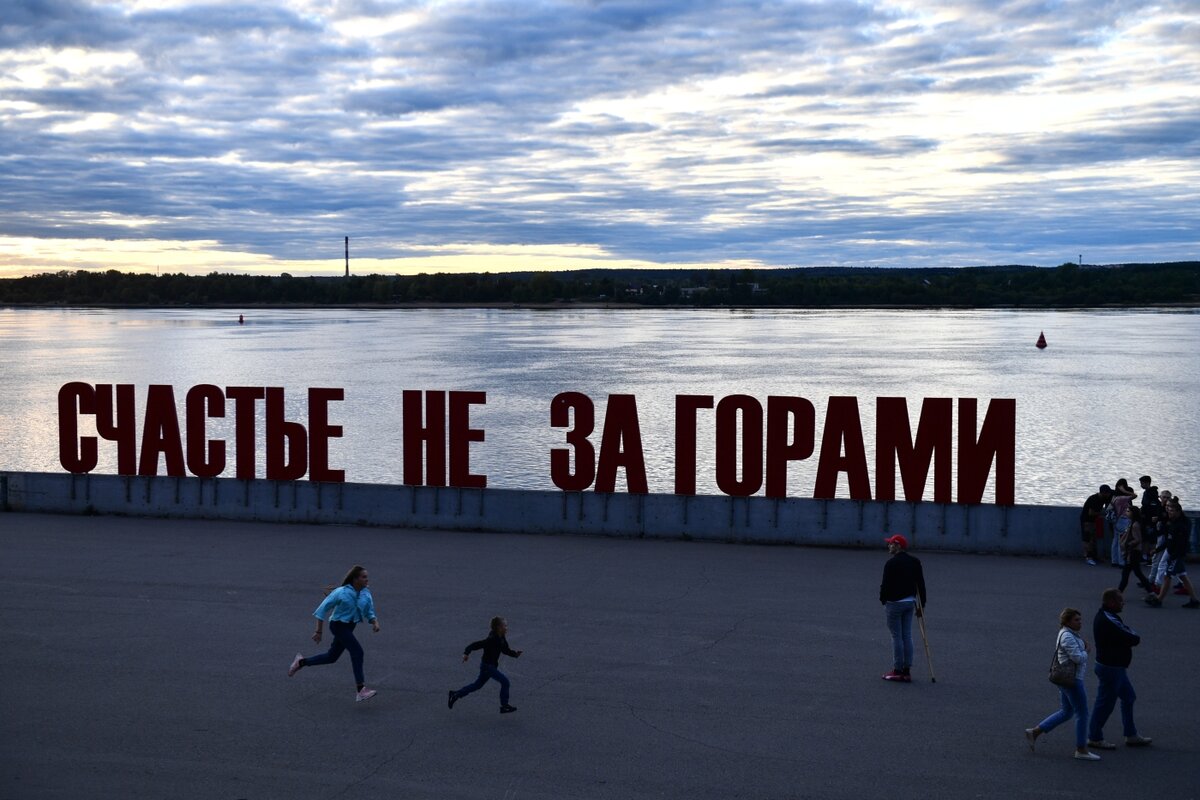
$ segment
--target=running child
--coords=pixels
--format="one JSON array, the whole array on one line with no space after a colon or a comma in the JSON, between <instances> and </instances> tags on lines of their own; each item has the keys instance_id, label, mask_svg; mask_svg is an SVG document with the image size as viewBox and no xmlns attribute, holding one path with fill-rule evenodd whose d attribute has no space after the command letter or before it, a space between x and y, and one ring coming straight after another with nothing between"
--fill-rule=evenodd
<instances>
[{"instance_id":1,"label":"running child","mask_svg":"<svg viewBox=\"0 0 1200 800\"><path fill-rule=\"evenodd\" d=\"M333 640L327 652L316 656L304 657L297 653L288 671L288 677L292 676L303 667L335 663L344 651L349 651L356 684L356 701L369 700L377 691L366 687L363 668L363 649L353 634L357 623L363 621L369 622L376 633L380 631L372 596L368 586L369 580L367 569L357 564L346 575L340 587L332 590L313 613L317 620L313 641L319 643L322 637L324 621L329 618L329 627Z\"/></svg>"},{"instance_id":2,"label":"running child","mask_svg":"<svg viewBox=\"0 0 1200 800\"><path fill-rule=\"evenodd\" d=\"M462 659L465 664L468 660L471 652L482 649L482 654L479 675L475 681L457 690L450 690L448 694L448 707L452 708L459 699L480 689L492 678L500 684L500 714L515 712L517 708L509 704L510 681L497 667L500 653L517 659L524 651L511 649L506 639L507 624L505 619L499 616L491 618L489 634L486 639L474 642L465 647Z\"/></svg>"}]
</instances>

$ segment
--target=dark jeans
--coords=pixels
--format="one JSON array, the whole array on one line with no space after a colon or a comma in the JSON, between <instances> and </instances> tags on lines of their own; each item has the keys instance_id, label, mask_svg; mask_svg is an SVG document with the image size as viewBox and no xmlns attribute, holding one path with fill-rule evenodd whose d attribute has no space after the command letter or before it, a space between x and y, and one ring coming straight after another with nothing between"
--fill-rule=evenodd
<instances>
[{"instance_id":1,"label":"dark jeans","mask_svg":"<svg viewBox=\"0 0 1200 800\"><path fill-rule=\"evenodd\" d=\"M508 705L510 684L509 679L498 669L498 665L489 664L481 662L479 676L474 682L457 690L456 697L461 698L482 688L489 679L495 679L500 685L500 705Z\"/></svg>"},{"instance_id":2,"label":"dark jeans","mask_svg":"<svg viewBox=\"0 0 1200 800\"><path fill-rule=\"evenodd\" d=\"M1141 562L1140 553L1131 553L1126 555L1126 560L1122 570L1121 580L1118 586L1118 590L1123 592L1128 585L1131 572L1138 578L1140 586L1146 591L1150 591L1151 583L1144 574L1141 568Z\"/></svg>"},{"instance_id":3,"label":"dark jeans","mask_svg":"<svg viewBox=\"0 0 1200 800\"><path fill-rule=\"evenodd\" d=\"M1099 741L1103 739L1102 729L1112 712L1119 698L1123 728L1123 735L1127 737L1138 736L1133 717L1133 705L1136 698L1136 694L1124 668L1108 666L1097 662L1093 670L1099 679L1095 704L1090 722L1089 741Z\"/></svg>"},{"instance_id":4,"label":"dark jeans","mask_svg":"<svg viewBox=\"0 0 1200 800\"><path fill-rule=\"evenodd\" d=\"M345 623L332 620L329 624L329 630L333 640L328 651L316 656L304 658L305 666L323 665L336 662L344 651L349 651L355 678L357 685L365 684L363 668L363 650L354 635L355 623Z\"/></svg>"}]
</instances>

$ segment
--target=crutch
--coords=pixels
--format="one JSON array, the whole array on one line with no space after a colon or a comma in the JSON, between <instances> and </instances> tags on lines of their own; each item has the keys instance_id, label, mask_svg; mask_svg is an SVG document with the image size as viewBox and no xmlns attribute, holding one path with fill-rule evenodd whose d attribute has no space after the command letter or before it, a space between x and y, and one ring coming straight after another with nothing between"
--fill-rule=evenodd
<instances>
[{"instance_id":1,"label":"crutch","mask_svg":"<svg viewBox=\"0 0 1200 800\"><path fill-rule=\"evenodd\" d=\"M919 590L915 594L917 617L926 655L927 663L929 670L931 682L936 684L936 678L934 674L932 664L924 617L923 608L920 597Z\"/></svg>"}]
</instances>

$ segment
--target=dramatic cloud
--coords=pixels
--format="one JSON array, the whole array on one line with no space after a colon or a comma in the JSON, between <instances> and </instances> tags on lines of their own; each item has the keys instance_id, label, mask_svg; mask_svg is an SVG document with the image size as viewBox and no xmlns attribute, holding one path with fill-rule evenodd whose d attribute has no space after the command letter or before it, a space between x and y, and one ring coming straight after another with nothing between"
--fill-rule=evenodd
<instances>
[{"instance_id":1,"label":"dramatic cloud","mask_svg":"<svg viewBox=\"0 0 1200 800\"><path fill-rule=\"evenodd\" d=\"M1200 236L1200 1L1062 0L881 2L750 0L483 1L289 0L270 2L10 0L0 6L0 276L63 268L335 270L344 234L353 237L355 255L381 271L632 265L700 266L1057 264L1081 254L1094 263L1198 258Z\"/></svg>"}]
</instances>

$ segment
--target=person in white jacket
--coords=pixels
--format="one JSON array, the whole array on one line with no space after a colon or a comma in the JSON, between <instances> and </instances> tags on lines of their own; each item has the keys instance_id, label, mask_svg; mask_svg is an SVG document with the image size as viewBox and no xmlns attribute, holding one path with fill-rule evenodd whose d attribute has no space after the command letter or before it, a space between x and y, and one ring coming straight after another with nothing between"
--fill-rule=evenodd
<instances>
[{"instance_id":1,"label":"person in white jacket","mask_svg":"<svg viewBox=\"0 0 1200 800\"><path fill-rule=\"evenodd\" d=\"M1024 734L1032 752L1039 736L1052 730L1063 722L1075 717L1076 743L1074 758L1089 761L1098 761L1101 757L1088 749L1088 717L1087 694L1084 682L1086 674L1090 648L1086 640L1079 634L1083 624L1081 611L1067 607L1059 615L1060 626L1055 647L1055 658L1064 665L1068 660L1076 665L1075 682L1070 688L1059 686L1061 707L1032 728L1025 729Z\"/></svg>"}]
</instances>

